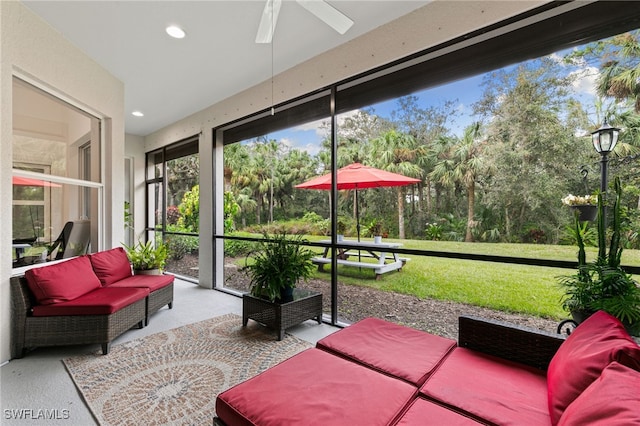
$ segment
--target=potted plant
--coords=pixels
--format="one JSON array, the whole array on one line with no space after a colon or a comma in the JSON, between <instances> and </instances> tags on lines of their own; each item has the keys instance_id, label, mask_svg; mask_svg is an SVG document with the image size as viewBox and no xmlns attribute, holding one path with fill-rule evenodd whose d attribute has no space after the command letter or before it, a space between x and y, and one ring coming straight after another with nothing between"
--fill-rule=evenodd
<instances>
[{"instance_id":1,"label":"potted plant","mask_svg":"<svg viewBox=\"0 0 640 426\"><path fill-rule=\"evenodd\" d=\"M164 267L165 266L168 253L167 246L160 242L156 243L154 247L151 240L145 243L139 242L136 244L131 246L123 245L131 262L135 274L157 275L161 274Z\"/></svg>"},{"instance_id":2,"label":"potted plant","mask_svg":"<svg viewBox=\"0 0 640 426\"><path fill-rule=\"evenodd\" d=\"M562 203L570 207L574 212L578 214L579 220L584 221L591 221L595 220L597 213L597 197L592 195L577 196L570 194L562 199Z\"/></svg>"},{"instance_id":3,"label":"potted plant","mask_svg":"<svg viewBox=\"0 0 640 426\"><path fill-rule=\"evenodd\" d=\"M587 263L586 258L584 236L587 227L586 223L582 223L578 213L575 214L575 232L579 249L578 254L578 270L574 275L560 277L560 282L565 290L562 300L562 305L564 309L572 313L575 321L579 323L593 313L599 310L603 310L620 319L632 334L640 333L640 288L630 275L623 270L620 265L623 248L620 242L621 236L621 185L618 177L614 183L615 193L613 226L608 253L606 238L606 225L604 221L604 212L605 206L602 194L598 194L597 199L598 219L597 223L598 245L598 254L595 261Z\"/></svg>"},{"instance_id":4,"label":"potted plant","mask_svg":"<svg viewBox=\"0 0 640 426\"><path fill-rule=\"evenodd\" d=\"M299 235L289 236L284 232L270 236L265 232L264 239L258 242L256 249L249 254L243 270L247 272L250 278L250 291L253 296L267 298L272 301L284 301L291 300L293 290L300 279L310 279L314 266L311 260L315 255L313 251L303 246L306 241Z\"/></svg>"}]
</instances>

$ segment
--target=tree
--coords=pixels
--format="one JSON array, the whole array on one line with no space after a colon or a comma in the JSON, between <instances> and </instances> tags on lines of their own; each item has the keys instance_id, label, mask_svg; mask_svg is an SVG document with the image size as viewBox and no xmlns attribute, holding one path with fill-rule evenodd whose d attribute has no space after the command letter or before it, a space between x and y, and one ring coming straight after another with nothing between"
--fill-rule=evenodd
<instances>
[{"instance_id":1,"label":"tree","mask_svg":"<svg viewBox=\"0 0 640 426\"><path fill-rule=\"evenodd\" d=\"M455 138L449 151L441 159L436 165L431 174L431 178L438 181L446 187L450 188L460 184L465 188L467 195L467 224L466 229L465 242L473 242L473 236L472 231L475 225L474 217L475 203L475 191L477 180L486 167L482 154L484 144L480 141L480 123L476 122L466 127L462 138Z\"/></svg>"},{"instance_id":2,"label":"tree","mask_svg":"<svg viewBox=\"0 0 640 426\"><path fill-rule=\"evenodd\" d=\"M410 177L419 178L423 178L423 170L420 166L421 159L425 156L426 148L422 145L418 145L415 138L408 134L398 132L395 130L389 130L380 137L373 140L371 146L372 165L384 170L404 175ZM397 187L398 217L398 235L400 239L405 239L404 218L404 211L405 191L404 187Z\"/></svg>"},{"instance_id":3,"label":"tree","mask_svg":"<svg viewBox=\"0 0 640 426\"><path fill-rule=\"evenodd\" d=\"M597 81L597 90L600 95L612 97L619 101L631 100L636 113L640 113L640 31L636 31L620 34L613 37L590 44L574 54L571 58L590 58L597 57L600 61L600 69Z\"/></svg>"},{"instance_id":4,"label":"tree","mask_svg":"<svg viewBox=\"0 0 640 426\"><path fill-rule=\"evenodd\" d=\"M580 183L579 167L591 152L588 146L591 141L575 135L573 116L565 113L574 100L568 95L571 79L554 58L545 57L492 73L485 76L483 97L474 107L477 114L486 119L486 133L487 141L486 160L500 172L489 176L484 201L501 213L503 234L509 240L520 241L526 229L533 227L544 232L556 234L566 219L566 213L558 201L571 190L569 183Z\"/></svg>"},{"instance_id":5,"label":"tree","mask_svg":"<svg viewBox=\"0 0 640 426\"><path fill-rule=\"evenodd\" d=\"M414 137L418 145L424 145L426 154L421 159L421 167L423 167L423 174L426 178L426 182L418 184L418 206L421 211L424 195L423 189L426 188L426 197L427 211L432 212L430 173L435 166L440 151L442 147L439 143L450 134L450 129L459 113L457 109L458 100L447 100L442 105L425 107L420 104L420 100L415 94L398 98L397 103L397 108L391 112L391 120L395 128ZM439 189L436 187L436 197Z\"/></svg>"},{"instance_id":6,"label":"tree","mask_svg":"<svg viewBox=\"0 0 640 426\"><path fill-rule=\"evenodd\" d=\"M263 193L268 187L269 222L273 222L274 195L275 186L280 184L279 177L276 173L279 162L279 157L283 154L284 147L275 140L261 140L259 139L254 146L256 163L261 166L259 170L262 182L259 186Z\"/></svg>"},{"instance_id":7,"label":"tree","mask_svg":"<svg viewBox=\"0 0 640 426\"><path fill-rule=\"evenodd\" d=\"M621 168L617 170L618 176L622 175L626 185L640 186L637 163L640 152L640 29L590 43L566 56L565 60L571 64L591 67L597 70L597 91L600 98L599 103L603 103L602 98L614 98L618 103L609 107L603 117L598 117L598 121L592 130L598 127L606 117L611 124L623 129L620 135L620 140L614 152L619 161L611 165L630 165L625 169ZM637 203L640 207L640 198Z\"/></svg>"},{"instance_id":8,"label":"tree","mask_svg":"<svg viewBox=\"0 0 640 426\"><path fill-rule=\"evenodd\" d=\"M167 182L167 205L174 205L178 204L186 192L190 190L195 185L199 183L199 154L192 154L172 160L166 162L167 172L166 178Z\"/></svg>"}]
</instances>

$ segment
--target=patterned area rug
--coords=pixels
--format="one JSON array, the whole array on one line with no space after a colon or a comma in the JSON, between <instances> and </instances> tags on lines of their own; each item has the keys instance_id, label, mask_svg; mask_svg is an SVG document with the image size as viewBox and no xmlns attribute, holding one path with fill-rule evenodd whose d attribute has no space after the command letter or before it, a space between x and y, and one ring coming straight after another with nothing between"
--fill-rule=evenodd
<instances>
[{"instance_id":1,"label":"patterned area rug","mask_svg":"<svg viewBox=\"0 0 640 426\"><path fill-rule=\"evenodd\" d=\"M108 355L95 354L70 358L63 361L76 385L96 419L102 425L211 425L213 420L215 399L218 393L312 346L307 342L290 335L277 342L274 335L252 321L243 329L241 316L229 314L118 345L112 347Z\"/></svg>"}]
</instances>

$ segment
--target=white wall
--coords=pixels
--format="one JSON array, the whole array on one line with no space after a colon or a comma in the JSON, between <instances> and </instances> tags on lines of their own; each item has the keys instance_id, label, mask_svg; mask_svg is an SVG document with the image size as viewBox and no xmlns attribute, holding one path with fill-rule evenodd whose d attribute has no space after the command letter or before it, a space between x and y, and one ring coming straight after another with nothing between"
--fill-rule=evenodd
<instances>
[{"instance_id":1,"label":"white wall","mask_svg":"<svg viewBox=\"0 0 640 426\"><path fill-rule=\"evenodd\" d=\"M20 3L13 1L0 1L0 52L2 56L0 63L0 201L0 223L11 224L11 210L12 191L11 179L12 157L12 79L15 75L104 120L106 126L103 144L103 163L105 191L104 238L102 248L117 246L123 237L123 193L122 189L124 146L124 85L85 55ZM10 298L9 279L11 275L11 227L0 227L0 362L8 361L10 354Z\"/></svg>"},{"instance_id":2,"label":"white wall","mask_svg":"<svg viewBox=\"0 0 640 426\"><path fill-rule=\"evenodd\" d=\"M547 2L544 1L435 1L405 16L282 73L274 77L274 105L289 100L420 51L526 11ZM269 80L216 104L147 136L145 140L145 150L149 151L196 134L200 133L200 150L201 188L215 188L214 181L223 179L212 175L212 128L270 107L272 88ZM211 209L213 202L209 193L201 190L200 222L200 261L199 284L210 289L213 285L214 266L212 235L214 213ZM221 199L222 190L215 194L216 200Z\"/></svg>"},{"instance_id":3,"label":"white wall","mask_svg":"<svg viewBox=\"0 0 640 426\"><path fill-rule=\"evenodd\" d=\"M134 218L134 242L144 237L143 232L145 224L146 207L145 200L145 175L146 171L145 154L144 138L140 136L125 134L125 156L129 157L133 162L133 201L130 210Z\"/></svg>"}]
</instances>

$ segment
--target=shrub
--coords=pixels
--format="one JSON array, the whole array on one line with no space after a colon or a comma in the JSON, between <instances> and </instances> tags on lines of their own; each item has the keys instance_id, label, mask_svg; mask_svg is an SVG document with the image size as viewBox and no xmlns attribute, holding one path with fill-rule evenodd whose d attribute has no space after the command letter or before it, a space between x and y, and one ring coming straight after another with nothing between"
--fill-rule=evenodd
<instances>
[{"instance_id":1,"label":"shrub","mask_svg":"<svg viewBox=\"0 0 640 426\"><path fill-rule=\"evenodd\" d=\"M173 225L177 224L180 217L180 212L177 206L173 205L168 207L167 208L167 215L166 222L167 220L167 225Z\"/></svg>"},{"instance_id":2,"label":"shrub","mask_svg":"<svg viewBox=\"0 0 640 426\"><path fill-rule=\"evenodd\" d=\"M245 256L251 252L256 248L257 243L251 241L239 240L235 240L227 239L224 246L225 256L232 257L238 257Z\"/></svg>"},{"instance_id":3,"label":"shrub","mask_svg":"<svg viewBox=\"0 0 640 426\"><path fill-rule=\"evenodd\" d=\"M171 235L166 237L166 241L169 257L174 260L178 260L183 259L186 254L191 252L189 241L190 237L178 235Z\"/></svg>"},{"instance_id":4,"label":"shrub","mask_svg":"<svg viewBox=\"0 0 640 426\"><path fill-rule=\"evenodd\" d=\"M439 224L435 223L427 223L427 226L425 231L427 238L434 241L438 241L442 239L442 228Z\"/></svg>"},{"instance_id":5,"label":"shrub","mask_svg":"<svg viewBox=\"0 0 640 426\"><path fill-rule=\"evenodd\" d=\"M176 224L190 232L198 232L199 228L199 185L195 185L192 189L184 194L182 201L178 207L181 216Z\"/></svg>"}]
</instances>

